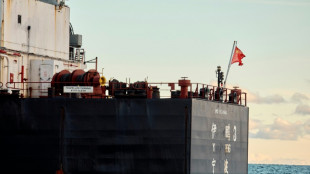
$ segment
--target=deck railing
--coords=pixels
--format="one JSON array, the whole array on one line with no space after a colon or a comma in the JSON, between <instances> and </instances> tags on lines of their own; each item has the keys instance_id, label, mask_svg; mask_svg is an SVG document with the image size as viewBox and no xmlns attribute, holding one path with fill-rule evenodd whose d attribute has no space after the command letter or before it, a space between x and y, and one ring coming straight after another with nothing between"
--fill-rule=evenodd
<instances>
[{"instance_id":1,"label":"deck railing","mask_svg":"<svg viewBox=\"0 0 310 174\"><path fill-rule=\"evenodd\" d=\"M103 86L101 86L102 92L101 96L88 94L89 98L119 98L123 97L130 98L142 97L147 98L180 98L180 93L182 89L177 82L145 82L127 83L119 82L115 83L110 81ZM40 97L51 97L51 95L61 96L66 97L77 97L77 95L63 94L63 86L86 86L90 84L86 82L79 82L77 85L77 82L57 82L53 83L53 86L58 86L59 89L51 88L51 82L9 82L4 85L0 81L0 89L2 89L0 95L9 94L16 94L16 91L19 91L20 97L27 97L31 98ZM220 88L216 86L200 83L191 83L188 87L187 94L186 98L190 98L201 99L218 102L235 104L240 105L247 106L247 94L240 89L236 88L232 89L226 88ZM42 86L49 86L46 88L42 88ZM122 91L121 96L119 91ZM139 91L139 96L136 91ZM158 95L151 95L155 93Z\"/></svg>"}]
</instances>

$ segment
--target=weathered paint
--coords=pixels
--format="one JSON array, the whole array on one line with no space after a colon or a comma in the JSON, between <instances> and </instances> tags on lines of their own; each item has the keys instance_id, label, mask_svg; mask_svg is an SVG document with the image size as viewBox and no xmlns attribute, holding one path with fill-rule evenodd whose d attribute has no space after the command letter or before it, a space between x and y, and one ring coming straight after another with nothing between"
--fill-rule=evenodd
<instances>
[{"instance_id":1,"label":"weathered paint","mask_svg":"<svg viewBox=\"0 0 310 174\"><path fill-rule=\"evenodd\" d=\"M29 52L34 54L43 55L64 59L68 60L69 50L69 13L70 11L68 7L64 6L61 10L57 10L54 5L49 4L34 0L27 1L13 0L4 0L4 38L2 38L4 42L4 47L10 49L24 52L28 52L28 26L32 27L31 28L29 34L30 34L29 39ZM22 23L18 25L17 18L18 14L22 16Z\"/></svg>"},{"instance_id":2,"label":"weathered paint","mask_svg":"<svg viewBox=\"0 0 310 174\"><path fill-rule=\"evenodd\" d=\"M1 43L0 41L0 46L3 47L3 39L2 41L3 35L3 23L4 25L3 17L4 13L3 8L3 1L1 0L0 3L0 21L1 23L0 28L1 34L0 35L0 39Z\"/></svg>"},{"instance_id":3,"label":"weathered paint","mask_svg":"<svg viewBox=\"0 0 310 174\"><path fill-rule=\"evenodd\" d=\"M50 60L54 61L54 65L52 73L56 73L64 69L73 70L77 68L84 69L87 67L82 63L73 62L69 60L69 40L70 8L64 5L61 9L54 5L59 3L59 0L42 0L45 2L34 0L0 0L1 20L1 47L9 49L11 53L17 52L21 52L21 57L18 57L10 55L4 55L9 58L7 62L3 57L1 58L0 81L5 85L1 88L6 88L7 81L9 82L8 74L14 73L14 82L21 82L21 67L25 66L24 77L29 80L39 78L39 74L34 75L37 77L32 77L29 75L33 75L31 68L30 60L42 60L40 61ZM33 85L24 84L25 90ZM21 15L21 24L18 23L18 15ZM27 90L20 92L27 96ZM21 88L22 84L18 84L14 87ZM74 66L65 66L65 64L70 64L74 64ZM37 67L33 67L35 72L38 67ZM28 33L28 26L31 27Z\"/></svg>"},{"instance_id":4,"label":"weathered paint","mask_svg":"<svg viewBox=\"0 0 310 174\"><path fill-rule=\"evenodd\" d=\"M30 73L30 81L39 82L50 82L52 78L55 73L53 67L55 67L55 61L53 60L35 60L35 59L30 61L31 70ZM30 87L32 87L32 97L46 96L48 95L47 92L48 87L50 87L50 83L33 83L35 84L30 84Z\"/></svg>"}]
</instances>

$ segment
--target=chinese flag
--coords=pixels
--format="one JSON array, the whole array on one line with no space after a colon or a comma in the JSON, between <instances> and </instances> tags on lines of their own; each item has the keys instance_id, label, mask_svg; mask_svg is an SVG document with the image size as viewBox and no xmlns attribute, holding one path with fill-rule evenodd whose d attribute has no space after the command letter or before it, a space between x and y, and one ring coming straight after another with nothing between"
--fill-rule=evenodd
<instances>
[{"instance_id":1,"label":"chinese flag","mask_svg":"<svg viewBox=\"0 0 310 174\"><path fill-rule=\"evenodd\" d=\"M238 47L236 47L235 50L231 63L232 64L238 62L239 62L239 66L242 66L243 65L242 60L245 56L246 57Z\"/></svg>"}]
</instances>

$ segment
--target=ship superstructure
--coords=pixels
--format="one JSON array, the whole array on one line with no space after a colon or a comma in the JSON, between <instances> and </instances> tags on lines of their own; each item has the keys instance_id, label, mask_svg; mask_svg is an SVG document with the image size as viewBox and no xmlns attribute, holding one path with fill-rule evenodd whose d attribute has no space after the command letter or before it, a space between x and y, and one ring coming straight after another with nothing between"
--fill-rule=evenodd
<instances>
[{"instance_id":1,"label":"ship superstructure","mask_svg":"<svg viewBox=\"0 0 310 174\"><path fill-rule=\"evenodd\" d=\"M47 83L33 84L26 82L50 82L54 74L65 69L67 69L71 71L78 68L83 69L87 67L83 64L85 56L84 50L81 49L82 43L82 36L74 34L70 21L70 8L64 4L64 1L56 0L4 0L0 2L0 21L2 21L0 26L1 32L0 41L1 39L0 58L0 80L2 89L20 88L25 90L20 91L26 98L29 94L29 89L44 89L51 86ZM38 97L47 95L46 91L34 90L31 95ZM15 84L7 82L17 82Z\"/></svg>"}]
</instances>

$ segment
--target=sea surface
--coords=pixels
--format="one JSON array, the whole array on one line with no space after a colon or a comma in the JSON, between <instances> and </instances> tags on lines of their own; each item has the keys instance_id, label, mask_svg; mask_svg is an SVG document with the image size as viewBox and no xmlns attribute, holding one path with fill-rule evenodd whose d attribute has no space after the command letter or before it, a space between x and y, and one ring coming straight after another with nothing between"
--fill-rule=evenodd
<instances>
[{"instance_id":1,"label":"sea surface","mask_svg":"<svg viewBox=\"0 0 310 174\"><path fill-rule=\"evenodd\" d=\"M249 164L248 167L248 174L310 174L310 166L306 166L288 165L275 165L257 164Z\"/></svg>"}]
</instances>

